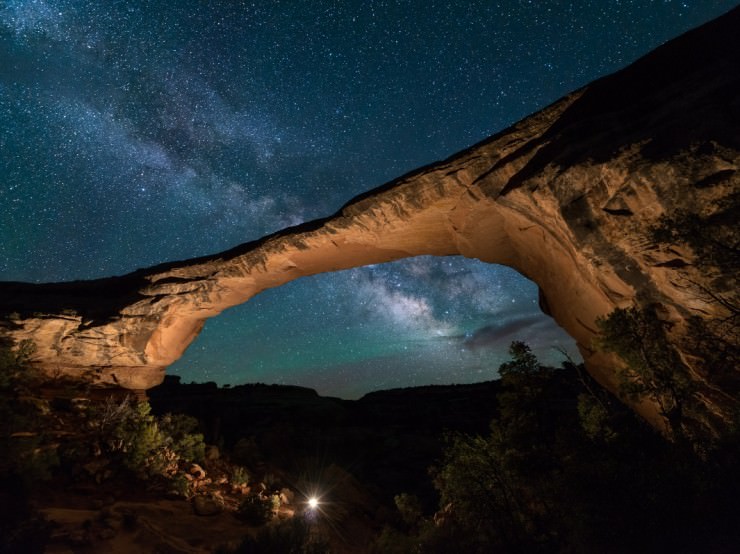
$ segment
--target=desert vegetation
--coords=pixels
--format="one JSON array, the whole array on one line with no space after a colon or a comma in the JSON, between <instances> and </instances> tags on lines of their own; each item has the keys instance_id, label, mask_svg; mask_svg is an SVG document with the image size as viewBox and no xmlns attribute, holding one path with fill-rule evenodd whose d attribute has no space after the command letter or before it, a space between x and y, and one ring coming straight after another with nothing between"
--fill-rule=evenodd
<instances>
[{"instance_id":1,"label":"desert vegetation","mask_svg":"<svg viewBox=\"0 0 740 554\"><path fill-rule=\"evenodd\" d=\"M701 456L689 441L667 440L634 416L623 404L597 387L582 369L567 361L561 369L540 365L525 343L511 344L512 361L500 367L502 390L497 396L498 412L485 435L449 433L441 462L430 470L439 498L438 511L425 515L416 508L418 503L407 495L395 496L399 515L394 525L387 525L376 540L374 552L629 552L652 551L691 552L703 551L730 552L740 539L731 514L737 513L739 437L734 427ZM645 369L642 358L632 368L642 368L641 379L657 379L658 384L627 388L627 395L667 395L669 410L684 399L674 376L655 376L661 369Z\"/></svg>"},{"instance_id":2,"label":"desert vegetation","mask_svg":"<svg viewBox=\"0 0 740 554\"><path fill-rule=\"evenodd\" d=\"M250 528L262 527L269 522L292 515L294 511L283 505L295 499L290 490L274 491L259 483L251 483L248 469L221 456L215 446L206 447L198 420L185 414L166 413L155 415L146 400L118 391L95 391L89 384L50 379L30 370L26 360L34 351L31 341L15 346L5 343L0 351L0 501L3 511L0 526L0 552L44 552L50 543L77 548L97 549L117 533L135 530L137 515L130 510L117 513L109 507L116 497L155 502L159 499L178 499L189 502L195 516L210 516L229 511L234 517L234 527L246 535ZM69 508L100 508L98 517L85 519L77 529L59 529L44 511L56 503ZM298 526L258 534L255 544L301 539ZM243 538L238 548L245 553L251 539Z\"/></svg>"},{"instance_id":3,"label":"desert vegetation","mask_svg":"<svg viewBox=\"0 0 740 554\"><path fill-rule=\"evenodd\" d=\"M730 552L740 541L740 532L734 524L740 490L737 472L740 447L738 428L729 423L723 432L698 445L689 434L661 435L634 415L621 400L653 399L678 430L694 393L681 373L685 370L661 341L662 325L649 313L624 309L601 321L602 345L626 361L620 400L601 389L579 365L567 360L559 368L542 365L524 342L511 343L510 361L497 368L501 379L476 385L422 388L377 393L355 402L321 398L306 389L260 385L222 389L209 385L175 385L152 391L149 402L123 395L98 398L82 383L55 383L54 394L44 393L50 384L26 368L34 347L30 342L0 350L1 472L4 510L0 540L3 552L43 552L48 544L61 541L74 547L100 548L114 536L137 528L136 512L119 512L105 507L77 531L63 536L44 511L44 497L80 489L118 495L137 489L152 502L159 498L179 499L197 517L227 517L237 535L198 546L207 551L244 553L261 552L576 552L697 551ZM321 503L307 504L313 486L323 495Z\"/></svg>"}]
</instances>

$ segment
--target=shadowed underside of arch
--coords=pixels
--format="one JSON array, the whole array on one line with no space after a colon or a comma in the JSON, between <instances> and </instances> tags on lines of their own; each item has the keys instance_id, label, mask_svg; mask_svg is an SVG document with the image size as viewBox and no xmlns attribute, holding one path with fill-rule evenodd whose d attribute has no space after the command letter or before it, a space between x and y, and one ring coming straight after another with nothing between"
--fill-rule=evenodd
<instances>
[{"instance_id":1,"label":"shadowed underside of arch","mask_svg":"<svg viewBox=\"0 0 740 554\"><path fill-rule=\"evenodd\" d=\"M34 339L38 348L32 363L47 372L78 376L93 370L100 382L141 390L160 383L166 367L178 359L208 319L264 290L304 276L421 255L460 255L512 267L539 285L544 307L578 344L589 371L608 388L616 389L616 360L592 349L596 319L619 307L656 305L680 354L690 316L711 320L727 317L727 306L710 299L736 293L735 277L696 263L703 254L680 244L655 243L652 232L662 216L687 213L705 217L739 190L740 140L740 9L674 40L624 70L589 85L485 141L447 159L411 173L351 201L334 216L295 227L216 255L139 270L123 277L55 284L0 283L0 317L11 340ZM695 372L707 405L718 411L733 398L708 375ZM700 295L689 283L697 284L711 295ZM656 415L647 405L640 408L648 418Z\"/></svg>"}]
</instances>

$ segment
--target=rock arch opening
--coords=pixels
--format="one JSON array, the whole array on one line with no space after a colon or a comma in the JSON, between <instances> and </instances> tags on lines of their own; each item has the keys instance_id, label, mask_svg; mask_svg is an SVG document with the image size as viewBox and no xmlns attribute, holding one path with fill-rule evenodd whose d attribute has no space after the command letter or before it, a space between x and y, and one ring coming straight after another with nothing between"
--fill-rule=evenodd
<instances>
[{"instance_id":1,"label":"rock arch opening","mask_svg":"<svg viewBox=\"0 0 740 554\"><path fill-rule=\"evenodd\" d=\"M537 286L511 269L457 256L443 258L426 256L303 278L266 291L208 321L198 338L167 372L181 376L184 381L214 380L217 384L256 382L295 384L312 388L323 395L356 398L372 390L433 384L467 383L495 378L498 366L507 359L508 344L513 340L526 340L541 359L556 365L563 357L554 348L563 348L578 359L577 349L571 338L539 309Z\"/></svg>"}]
</instances>

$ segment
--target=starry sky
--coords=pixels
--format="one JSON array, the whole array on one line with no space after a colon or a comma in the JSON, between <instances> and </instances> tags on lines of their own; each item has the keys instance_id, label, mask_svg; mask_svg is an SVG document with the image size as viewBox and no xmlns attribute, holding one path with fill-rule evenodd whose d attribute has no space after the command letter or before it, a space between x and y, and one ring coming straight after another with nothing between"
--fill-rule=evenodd
<instances>
[{"instance_id":1,"label":"starry sky","mask_svg":"<svg viewBox=\"0 0 740 554\"><path fill-rule=\"evenodd\" d=\"M0 0L0 279L45 282L110 276L167 261L214 253L291 225L331 214L352 197L415 168L450 155L494 133L594 79L622 67L667 40L735 7L730 0L435 1L347 0L238 1L234 0ZM508 268L455 257L421 258L301 279L264 293L208 322L201 336L169 371L189 381L290 383L313 387L322 394L356 398L371 390L425 384L470 382L494 378L511 340L526 340L542 360L558 364L561 348L577 358L573 341L537 308L536 286Z\"/></svg>"}]
</instances>

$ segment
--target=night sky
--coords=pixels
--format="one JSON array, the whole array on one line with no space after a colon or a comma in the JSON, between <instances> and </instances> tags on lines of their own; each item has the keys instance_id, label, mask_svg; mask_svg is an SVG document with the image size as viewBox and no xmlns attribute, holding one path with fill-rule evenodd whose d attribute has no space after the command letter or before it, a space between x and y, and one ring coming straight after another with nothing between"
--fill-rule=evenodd
<instances>
[{"instance_id":1,"label":"night sky","mask_svg":"<svg viewBox=\"0 0 740 554\"><path fill-rule=\"evenodd\" d=\"M352 197L415 168L446 157L498 131L590 81L622 67L667 40L735 7L735 0L469 1L203 1L0 0L0 279L42 282L103 277L167 261L214 253L291 225L331 214ZM507 268L455 257L415 259L307 278L268 291L208 322L202 335L169 371L191 380L236 384L255 381L300 384L326 394L353 398L371 390L434 383L468 382L493 378L512 339L527 340L542 359L555 364L563 357L553 346L578 356L574 344L537 306L535 285Z\"/></svg>"}]
</instances>

